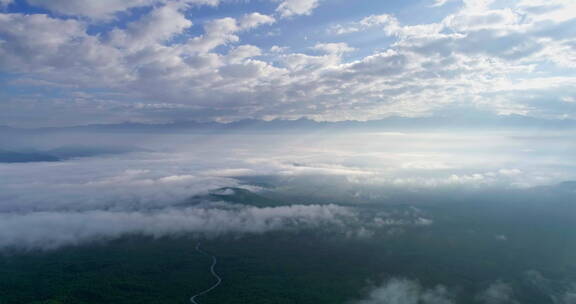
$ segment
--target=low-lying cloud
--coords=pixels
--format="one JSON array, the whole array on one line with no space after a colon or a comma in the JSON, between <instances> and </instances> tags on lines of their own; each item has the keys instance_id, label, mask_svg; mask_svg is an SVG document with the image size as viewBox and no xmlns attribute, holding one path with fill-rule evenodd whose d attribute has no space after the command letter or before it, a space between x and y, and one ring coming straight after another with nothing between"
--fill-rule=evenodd
<instances>
[{"instance_id":1,"label":"low-lying cloud","mask_svg":"<svg viewBox=\"0 0 576 304\"><path fill-rule=\"evenodd\" d=\"M283 229L292 229L315 228L325 225L342 225L344 220L354 219L354 213L348 208L332 205L294 205L281 207L261 208L243 206L238 208L171 208L147 212L117 212L101 210L80 212L38 212L22 214L0 214L0 249L52 249L67 245L75 245L86 242L107 240L128 235L138 235L154 237L176 236L186 234L206 236L210 237L227 234L242 234L249 233L256 234Z\"/></svg>"},{"instance_id":2,"label":"low-lying cloud","mask_svg":"<svg viewBox=\"0 0 576 304\"><path fill-rule=\"evenodd\" d=\"M391 278L380 285L371 288L365 298L349 303L354 304L450 304L465 303L490 304L518 304L525 302L519 298L530 299L530 296L524 295L509 282L498 280L493 281L484 287L479 287L475 295L476 296L464 294L461 286L456 286L449 288L441 284L434 287L424 287L419 281L401 278ZM515 286L521 288L529 288L541 297L548 299L547 303L560 304L571 304L576 303L576 285L572 284L568 285L564 282L558 281L552 281L542 276L539 272L531 270L526 272L524 279L529 278L530 283L529 286Z\"/></svg>"},{"instance_id":3,"label":"low-lying cloud","mask_svg":"<svg viewBox=\"0 0 576 304\"><path fill-rule=\"evenodd\" d=\"M405 214L359 212L360 206L343 208L328 204L346 204L350 206L361 203L412 202L434 198L438 201L462 194L462 190L521 188L556 183L574 176L574 163L551 141L540 151L517 152L528 144L518 139L504 147L498 145L509 139L493 136L472 138L444 135L416 134L392 134L365 133L346 136L322 135L308 137L287 135L231 135L142 137L138 143L125 136L106 136L105 140L140 145L148 151L156 151L89 157L58 162L0 164L0 248L49 248L132 234L162 236L189 233L216 235L224 233L258 233L286 228L312 227L325 223L347 226L339 231L350 237L370 237L386 227L420 227L434 224L434 219L416 209ZM238 187L265 194L279 195L289 207L266 208L192 205L191 198L205 196L218 189ZM46 137L52 145L68 144L69 138ZM104 140L96 135L85 135L81 140L97 142ZM484 151L495 147L500 150L489 155ZM565 193L572 191L571 184L566 184Z\"/></svg>"},{"instance_id":4,"label":"low-lying cloud","mask_svg":"<svg viewBox=\"0 0 576 304\"><path fill-rule=\"evenodd\" d=\"M428 289L423 287L416 281L404 279L392 279L373 289L369 294L367 298L353 303L356 304L455 304L450 293L445 287L441 285Z\"/></svg>"},{"instance_id":5,"label":"low-lying cloud","mask_svg":"<svg viewBox=\"0 0 576 304\"><path fill-rule=\"evenodd\" d=\"M487 289L483 291L477 296L477 300L484 304L517 304L519 303L515 298L513 289L510 285L505 283L506 282L498 281L491 284Z\"/></svg>"}]
</instances>

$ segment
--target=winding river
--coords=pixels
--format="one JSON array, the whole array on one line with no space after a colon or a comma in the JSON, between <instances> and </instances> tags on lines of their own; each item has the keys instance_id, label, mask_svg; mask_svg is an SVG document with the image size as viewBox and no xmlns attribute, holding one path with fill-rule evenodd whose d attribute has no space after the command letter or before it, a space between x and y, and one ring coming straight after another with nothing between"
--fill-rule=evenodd
<instances>
[{"instance_id":1,"label":"winding river","mask_svg":"<svg viewBox=\"0 0 576 304\"><path fill-rule=\"evenodd\" d=\"M221 278L215 270L215 268L217 264L217 258L214 256L201 249L200 243L198 243L195 250L206 256L212 259L212 263L210 267L210 271L212 276L216 279L216 282L210 287L194 295L190 298L190 302L193 304L199 304L196 300L196 298L206 294L210 292L216 288L221 284L222 280Z\"/></svg>"}]
</instances>

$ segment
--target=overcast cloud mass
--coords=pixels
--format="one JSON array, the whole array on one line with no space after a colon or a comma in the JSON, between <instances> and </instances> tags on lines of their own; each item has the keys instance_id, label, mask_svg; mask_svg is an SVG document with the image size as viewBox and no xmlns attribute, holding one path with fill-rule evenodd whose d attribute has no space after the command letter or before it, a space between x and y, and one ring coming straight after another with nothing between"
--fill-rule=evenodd
<instances>
[{"instance_id":1,"label":"overcast cloud mass","mask_svg":"<svg viewBox=\"0 0 576 304\"><path fill-rule=\"evenodd\" d=\"M190 119L228 121L246 118L269 119L279 118L290 119L305 117L317 120L367 120L395 116L443 116L464 113L515 114L552 119L575 118L576 4L571 0L450 0L371 1L313 0L242 1L216 0L108 0L104 1L74 0L3 0L0 13L0 119L3 125L24 126L76 125L130 121L167 122Z\"/></svg>"}]
</instances>

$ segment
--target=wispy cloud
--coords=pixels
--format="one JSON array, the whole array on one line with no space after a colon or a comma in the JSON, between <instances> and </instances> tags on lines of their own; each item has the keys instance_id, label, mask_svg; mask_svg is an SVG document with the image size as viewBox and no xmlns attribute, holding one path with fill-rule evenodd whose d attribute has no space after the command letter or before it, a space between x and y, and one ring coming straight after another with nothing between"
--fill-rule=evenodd
<instances>
[{"instance_id":1,"label":"wispy cloud","mask_svg":"<svg viewBox=\"0 0 576 304\"><path fill-rule=\"evenodd\" d=\"M440 285L434 288L427 289L422 287L418 282L404 279L391 279L380 286L375 288L371 291L366 299L354 302L356 304L377 304L381 303L400 304L451 304L455 303L453 297L445 287Z\"/></svg>"}]
</instances>

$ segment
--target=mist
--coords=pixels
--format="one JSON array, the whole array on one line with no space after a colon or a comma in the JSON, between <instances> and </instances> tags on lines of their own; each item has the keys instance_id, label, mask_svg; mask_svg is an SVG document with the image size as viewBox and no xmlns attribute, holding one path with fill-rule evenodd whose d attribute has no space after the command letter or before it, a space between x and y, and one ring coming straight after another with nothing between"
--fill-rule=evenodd
<instances>
[{"instance_id":1,"label":"mist","mask_svg":"<svg viewBox=\"0 0 576 304\"><path fill-rule=\"evenodd\" d=\"M236 225L219 225L230 221L221 218L238 217L240 211L226 211L217 219L212 219L214 209L190 208L187 202L194 197L201 197L222 188L238 187L280 199L293 209L282 209L280 218L290 218L291 210L306 210L310 204L338 204L353 208L373 204L445 204L457 197L461 200L496 202L505 206L513 202L542 201L551 195L564 200L574 197L574 186L567 181L576 180L576 159L570 157L576 150L576 144L567 140L571 132L548 131L537 135L518 134L514 132L491 132L473 134L457 132L446 133L336 132L323 131L298 134L217 133L213 134L162 134L60 133L27 137L26 141L14 137L2 148L16 150L27 148L39 151L61 147L82 147L83 151L92 149L96 152L51 162L7 163L0 164L0 208L4 233L1 238L0 247L18 247L33 248L36 239L45 238L51 247L88 241L103 236L108 239L134 233L153 235L187 232L192 233L208 231L235 233L260 232L272 229L281 229L283 225L261 224L268 221L267 213L253 208L241 211L250 213L250 217ZM327 206L310 212L324 215L312 216L306 221L333 220L332 207ZM123 150L119 153L96 153L115 146L134 146L134 152ZM297 220L303 215L299 213L292 216ZM70 231L75 237L62 232Z\"/></svg>"}]
</instances>

